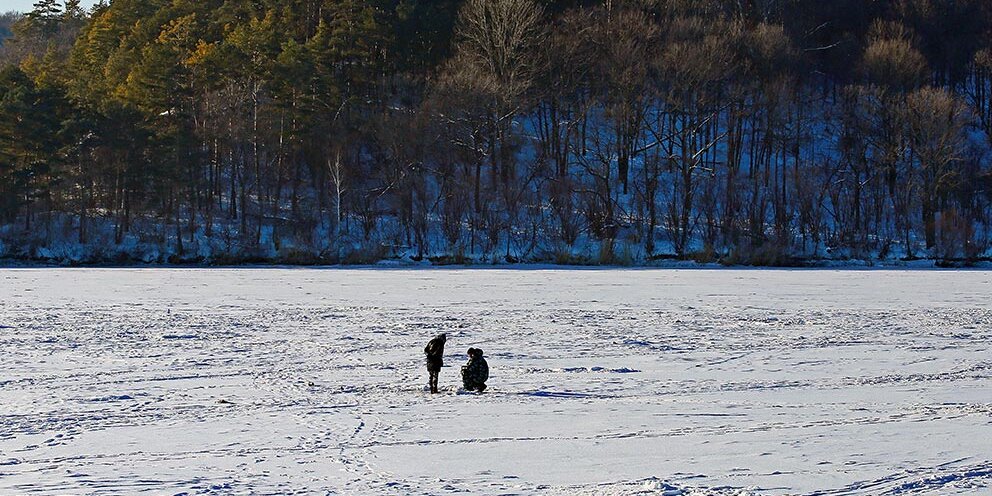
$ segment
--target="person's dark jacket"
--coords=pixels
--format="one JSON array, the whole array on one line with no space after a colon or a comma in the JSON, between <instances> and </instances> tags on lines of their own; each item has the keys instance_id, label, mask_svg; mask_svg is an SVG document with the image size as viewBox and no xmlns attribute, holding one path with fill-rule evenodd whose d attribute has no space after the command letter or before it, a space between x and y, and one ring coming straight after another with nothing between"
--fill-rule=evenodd
<instances>
[{"instance_id":1,"label":"person's dark jacket","mask_svg":"<svg viewBox=\"0 0 992 496\"><path fill-rule=\"evenodd\" d=\"M428 370L439 370L443 365L444 346L446 341L446 335L441 334L430 341L427 345L424 350L426 357Z\"/></svg>"}]
</instances>

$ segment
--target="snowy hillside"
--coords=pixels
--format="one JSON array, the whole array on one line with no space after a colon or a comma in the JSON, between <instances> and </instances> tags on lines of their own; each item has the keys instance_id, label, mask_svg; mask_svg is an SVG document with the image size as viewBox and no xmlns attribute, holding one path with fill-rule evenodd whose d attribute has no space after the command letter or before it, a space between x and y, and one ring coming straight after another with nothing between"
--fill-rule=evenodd
<instances>
[{"instance_id":1,"label":"snowy hillside","mask_svg":"<svg viewBox=\"0 0 992 496\"><path fill-rule=\"evenodd\" d=\"M985 494L992 492L992 312L988 305L992 273L975 271L323 270L302 269L132 270L48 270L0 270L0 494L690 494L694 495ZM483 394L459 393L457 375L470 345L484 349L491 368L490 390ZM439 396L427 394L422 349L427 340L442 331L449 337Z\"/></svg>"}]
</instances>

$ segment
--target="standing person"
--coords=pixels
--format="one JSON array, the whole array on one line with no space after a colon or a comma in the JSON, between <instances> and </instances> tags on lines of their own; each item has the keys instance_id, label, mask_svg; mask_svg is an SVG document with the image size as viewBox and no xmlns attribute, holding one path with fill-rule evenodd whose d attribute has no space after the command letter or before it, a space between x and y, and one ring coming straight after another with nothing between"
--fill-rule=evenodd
<instances>
[{"instance_id":1,"label":"standing person","mask_svg":"<svg viewBox=\"0 0 992 496\"><path fill-rule=\"evenodd\" d=\"M424 351L426 358L427 369L429 373L429 387L432 394L438 393L438 376L443 364L444 347L446 340L446 334L442 333L430 341L425 348Z\"/></svg>"},{"instance_id":2,"label":"standing person","mask_svg":"<svg viewBox=\"0 0 992 496\"><path fill-rule=\"evenodd\" d=\"M468 391L476 391L483 392L487 387L485 383L488 379L489 375L489 369L487 361L483 357L483 350L476 348L471 348L468 350L469 360L461 369L463 380L464 389Z\"/></svg>"}]
</instances>

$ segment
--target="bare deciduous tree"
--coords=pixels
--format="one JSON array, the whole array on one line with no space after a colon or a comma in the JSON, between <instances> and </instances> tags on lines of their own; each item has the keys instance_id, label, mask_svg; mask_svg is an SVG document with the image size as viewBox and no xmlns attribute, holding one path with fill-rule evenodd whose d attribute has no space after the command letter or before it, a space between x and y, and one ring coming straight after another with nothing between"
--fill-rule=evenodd
<instances>
[{"instance_id":1,"label":"bare deciduous tree","mask_svg":"<svg viewBox=\"0 0 992 496\"><path fill-rule=\"evenodd\" d=\"M963 160L965 108L954 96L945 90L934 88L924 88L908 95L903 116L911 149L918 165L917 175L921 190L921 209L926 245L929 250L936 245L936 218L955 183L960 180L959 170L954 166Z\"/></svg>"}]
</instances>

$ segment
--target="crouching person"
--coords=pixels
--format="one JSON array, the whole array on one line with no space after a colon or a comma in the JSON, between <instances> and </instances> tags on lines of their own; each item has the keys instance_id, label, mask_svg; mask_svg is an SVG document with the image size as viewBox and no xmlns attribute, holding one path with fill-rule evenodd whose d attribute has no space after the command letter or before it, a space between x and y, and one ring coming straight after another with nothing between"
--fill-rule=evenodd
<instances>
[{"instance_id":1,"label":"crouching person","mask_svg":"<svg viewBox=\"0 0 992 496\"><path fill-rule=\"evenodd\" d=\"M468 349L469 361L461 369L463 380L464 389L468 391L476 391L483 392L487 387L485 383L489 377L489 368L481 349L473 348Z\"/></svg>"}]
</instances>

